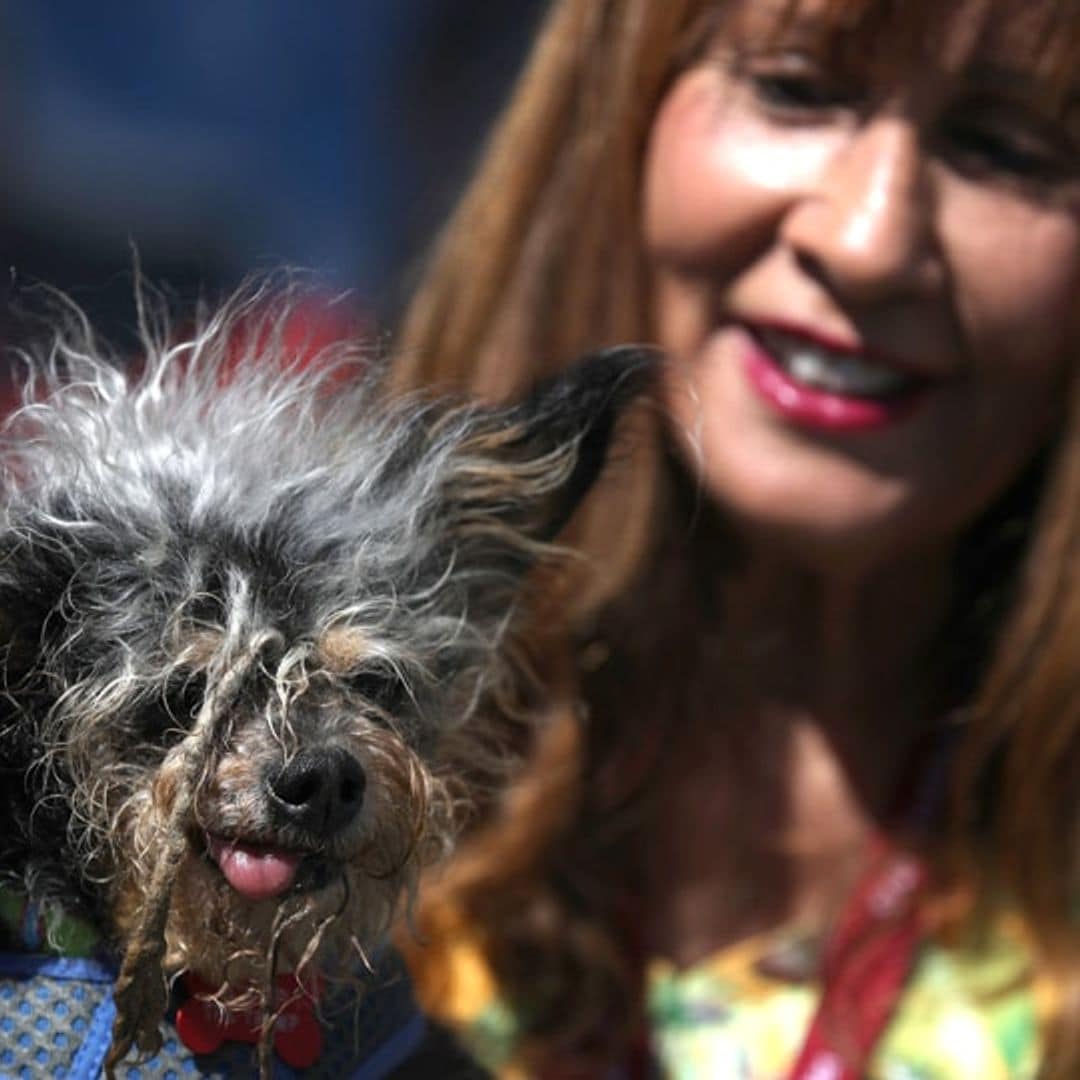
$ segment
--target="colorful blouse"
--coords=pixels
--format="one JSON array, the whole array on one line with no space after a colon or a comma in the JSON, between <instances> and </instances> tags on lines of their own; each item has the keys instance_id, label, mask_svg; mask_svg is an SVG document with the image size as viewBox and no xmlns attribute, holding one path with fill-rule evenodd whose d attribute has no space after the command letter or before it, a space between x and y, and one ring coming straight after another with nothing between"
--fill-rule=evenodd
<instances>
[{"instance_id":1,"label":"colorful blouse","mask_svg":"<svg viewBox=\"0 0 1080 1080\"><path fill-rule=\"evenodd\" d=\"M813 939L790 930L762 934L681 971L663 960L649 965L647 980L649 1034L660 1076L668 1080L785 1080L800 1049L820 996L820 987L802 974L814 968ZM931 941L923 945L896 1011L875 1051L868 1080L1034 1080L1040 1058L1040 1039L1034 992L1029 977L1029 955L1018 919L1002 917L978 950L948 949ZM512 1012L499 1000L479 950L463 940L452 952L449 992L440 1002L439 1013L459 1029L468 1048L502 1080L517 1080L528 1075L514 1063L516 1024Z\"/></svg>"}]
</instances>

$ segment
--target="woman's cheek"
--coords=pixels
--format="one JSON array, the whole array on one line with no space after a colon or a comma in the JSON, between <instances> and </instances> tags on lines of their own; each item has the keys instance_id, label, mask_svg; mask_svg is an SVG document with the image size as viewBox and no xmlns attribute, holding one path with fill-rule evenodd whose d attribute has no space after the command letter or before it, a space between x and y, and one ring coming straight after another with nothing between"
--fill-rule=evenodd
<instances>
[{"instance_id":1,"label":"woman's cheek","mask_svg":"<svg viewBox=\"0 0 1080 1080\"><path fill-rule=\"evenodd\" d=\"M658 111L647 150L643 204L643 230L646 249L655 262L732 275L770 245L780 217L791 198L813 188L843 136L833 128L780 128L756 115L745 100L745 90L725 86L713 69L695 69L679 79Z\"/></svg>"},{"instance_id":2,"label":"woman's cheek","mask_svg":"<svg viewBox=\"0 0 1080 1080\"><path fill-rule=\"evenodd\" d=\"M1000 358L999 363L1014 365L1017 378L1045 378L1062 365L1062 357L1072 356L1071 366L1075 371L1075 353L1080 344L1080 209L1070 214L1013 204L975 208L962 228L965 238L954 245L959 304L966 305L976 349ZM987 226L991 218L997 223L996 229Z\"/></svg>"}]
</instances>

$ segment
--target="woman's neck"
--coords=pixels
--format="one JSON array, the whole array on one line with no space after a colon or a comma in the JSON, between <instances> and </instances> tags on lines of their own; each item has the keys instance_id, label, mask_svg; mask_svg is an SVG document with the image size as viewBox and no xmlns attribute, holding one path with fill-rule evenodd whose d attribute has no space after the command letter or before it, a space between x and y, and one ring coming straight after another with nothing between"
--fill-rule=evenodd
<instances>
[{"instance_id":1,"label":"woman's neck","mask_svg":"<svg viewBox=\"0 0 1080 1080\"><path fill-rule=\"evenodd\" d=\"M659 903L665 952L682 961L778 921L824 921L856 869L864 841L873 830L890 827L898 786L916 748L933 723L941 696L932 655L948 604L949 561L942 554L912 560L858 581L811 574L784 559L759 556L721 578L698 610L715 614L714 626L699 626L684 716L673 719L673 733L653 805L650 879Z\"/></svg>"},{"instance_id":2,"label":"woman's neck","mask_svg":"<svg viewBox=\"0 0 1080 1080\"><path fill-rule=\"evenodd\" d=\"M718 575L709 606L716 627L704 631L722 643L728 659L716 673L725 682L733 680L747 695L769 705L785 704L817 718L824 728L843 727L853 721L865 731L867 708L876 714L898 702L910 706L909 696L923 697L933 679L932 654L947 612L951 572L945 552L924 553L857 578L813 572L783 557L760 553L744 561L737 572Z\"/></svg>"}]
</instances>

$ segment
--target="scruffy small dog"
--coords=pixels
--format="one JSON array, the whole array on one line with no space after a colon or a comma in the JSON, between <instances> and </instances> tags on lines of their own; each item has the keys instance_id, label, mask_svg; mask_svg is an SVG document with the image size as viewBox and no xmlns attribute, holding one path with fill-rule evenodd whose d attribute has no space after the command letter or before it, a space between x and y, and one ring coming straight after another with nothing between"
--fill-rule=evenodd
<instances>
[{"instance_id":1,"label":"scruffy small dog","mask_svg":"<svg viewBox=\"0 0 1080 1080\"><path fill-rule=\"evenodd\" d=\"M0 708L0 881L32 901L89 917L119 962L108 1073L133 1049L154 1054L173 977L192 973L227 1013L262 1003L258 1064L266 1073L282 972L295 975L294 996L358 975L424 866L452 842L463 778L493 746L480 706L509 675L513 620L523 581L600 471L616 416L642 387L650 362L640 350L613 350L582 362L514 406L499 407L435 400L384 401L377 369L341 347L307 364L286 349L288 309L255 291L202 319L196 331L178 343L162 318L141 311L143 362L129 370L102 355L90 329L74 312L46 358L33 367L25 404L9 424L1 458L4 506L0 527L0 622L4 685Z\"/></svg>"}]
</instances>

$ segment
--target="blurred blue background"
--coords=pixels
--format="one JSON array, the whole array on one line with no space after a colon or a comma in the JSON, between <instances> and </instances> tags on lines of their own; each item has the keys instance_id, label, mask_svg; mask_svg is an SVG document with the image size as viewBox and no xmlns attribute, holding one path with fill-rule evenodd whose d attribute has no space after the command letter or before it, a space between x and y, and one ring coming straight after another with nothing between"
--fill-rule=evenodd
<instances>
[{"instance_id":1,"label":"blurred blue background","mask_svg":"<svg viewBox=\"0 0 1080 1080\"><path fill-rule=\"evenodd\" d=\"M71 291L109 333L131 323L131 244L136 244L149 278L169 283L180 297L217 296L252 270L285 264L312 269L333 289L351 289L357 308L383 322L392 321L423 253L477 157L484 134L505 97L540 15L543 0L144 0L0 0L0 126L4 164L0 238L6 268L5 337L15 336L8 301L38 279Z\"/></svg>"}]
</instances>

